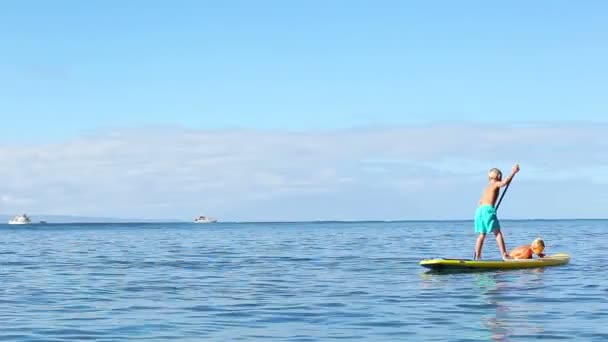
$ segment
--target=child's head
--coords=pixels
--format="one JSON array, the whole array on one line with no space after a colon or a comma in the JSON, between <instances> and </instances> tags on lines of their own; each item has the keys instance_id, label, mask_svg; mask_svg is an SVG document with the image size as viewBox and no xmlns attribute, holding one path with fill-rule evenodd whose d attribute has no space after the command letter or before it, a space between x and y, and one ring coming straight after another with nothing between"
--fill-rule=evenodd
<instances>
[{"instance_id":1,"label":"child's head","mask_svg":"<svg viewBox=\"0 0 608 342\"><path fill-rule=\"evenodd\" d=\"M542 253L544 251L545 245L543 240L539 238L537 238L531 243L530 247L534 253L538 255Z\"/></svg>"},{"instance_id":2,"label":"child's head","mask_svg":"<svg viewBox=\"0 0 608 342\"><path fill-rule=\"evenodd\" d=\"M489 171L488 176L490 180L492 180L501 181L502 177L502 172L497 168L493 168Z\"/></svg>"}]
</instances>

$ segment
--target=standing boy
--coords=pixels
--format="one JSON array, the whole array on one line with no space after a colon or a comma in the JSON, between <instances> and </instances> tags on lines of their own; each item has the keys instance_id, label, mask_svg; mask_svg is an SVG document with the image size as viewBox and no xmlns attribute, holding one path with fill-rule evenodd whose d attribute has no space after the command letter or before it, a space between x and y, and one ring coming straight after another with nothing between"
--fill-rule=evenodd
<instances>
[{"instance_id":1,"label":"standing boy","mask_svg":"<svg viewBox=\"0 0 608 342\"><path fill-rule=\"evenodd\" d=\"M500 170L496 168L492 168L488 173L489 182L484 190L475 214L475 232L479 234L477 239L474 259L481 259L481 253L486 234L492 232L495 237L503 259L512 259L507 252L506 249L499 221L496 214L495 205L501 187L508 185L514 176L520 169L517 163L512 169L512 173L504 180L502 180L502 174Z\"/></svg>"}]
</instances>

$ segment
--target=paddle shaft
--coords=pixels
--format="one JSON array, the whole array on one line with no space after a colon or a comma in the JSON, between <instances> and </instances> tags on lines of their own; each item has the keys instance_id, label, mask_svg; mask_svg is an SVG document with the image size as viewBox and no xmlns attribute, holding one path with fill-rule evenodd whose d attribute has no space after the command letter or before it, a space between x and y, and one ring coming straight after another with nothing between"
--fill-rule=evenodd
<instances>
[{"instance_id":1,"label":"paddle shaft","mask_svg":"<svg viewBox=\"0 0 608 342\"><path fill-rule=\"evenodd\" d=\"M497 204L496 203L495 210L497 211L501 203L503 198L506 193L512 181L511 179L511 182L509 182L505 188L505 189L502 193Z\"/></svg>"}]
</instances>

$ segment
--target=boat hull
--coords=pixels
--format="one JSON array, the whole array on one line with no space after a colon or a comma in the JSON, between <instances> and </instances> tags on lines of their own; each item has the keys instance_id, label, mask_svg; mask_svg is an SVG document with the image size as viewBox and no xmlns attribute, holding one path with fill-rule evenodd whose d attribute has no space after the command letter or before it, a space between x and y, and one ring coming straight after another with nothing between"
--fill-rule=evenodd
<instances>
[{"instance_id":1,"label":"boat hull","mask_svg":"<svg viewBox=\"0 0 608 342\"><path fill-rule=\"evenodd\" d=\"M194 221L194 223L204 224L205 223L215 223L218 221L216 220L196 220L198 221Z\"/></svg>"}]
</instances>

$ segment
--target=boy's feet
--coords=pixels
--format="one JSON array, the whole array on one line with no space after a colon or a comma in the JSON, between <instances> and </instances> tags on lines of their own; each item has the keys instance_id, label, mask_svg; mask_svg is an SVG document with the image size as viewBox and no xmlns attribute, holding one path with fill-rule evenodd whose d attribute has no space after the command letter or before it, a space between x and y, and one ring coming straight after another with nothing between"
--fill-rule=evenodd
<instances>
[{"instance_id":1,"label":"boy's feet","mask_svg":"<svg viewBox=\"0 0 608 342\"><path fill-rule=\"evenodd\" d=\"M513 260L514 258L509 255L505 253L502 257L503 257L503 260Z\"/></svg>"}]
</instances>

